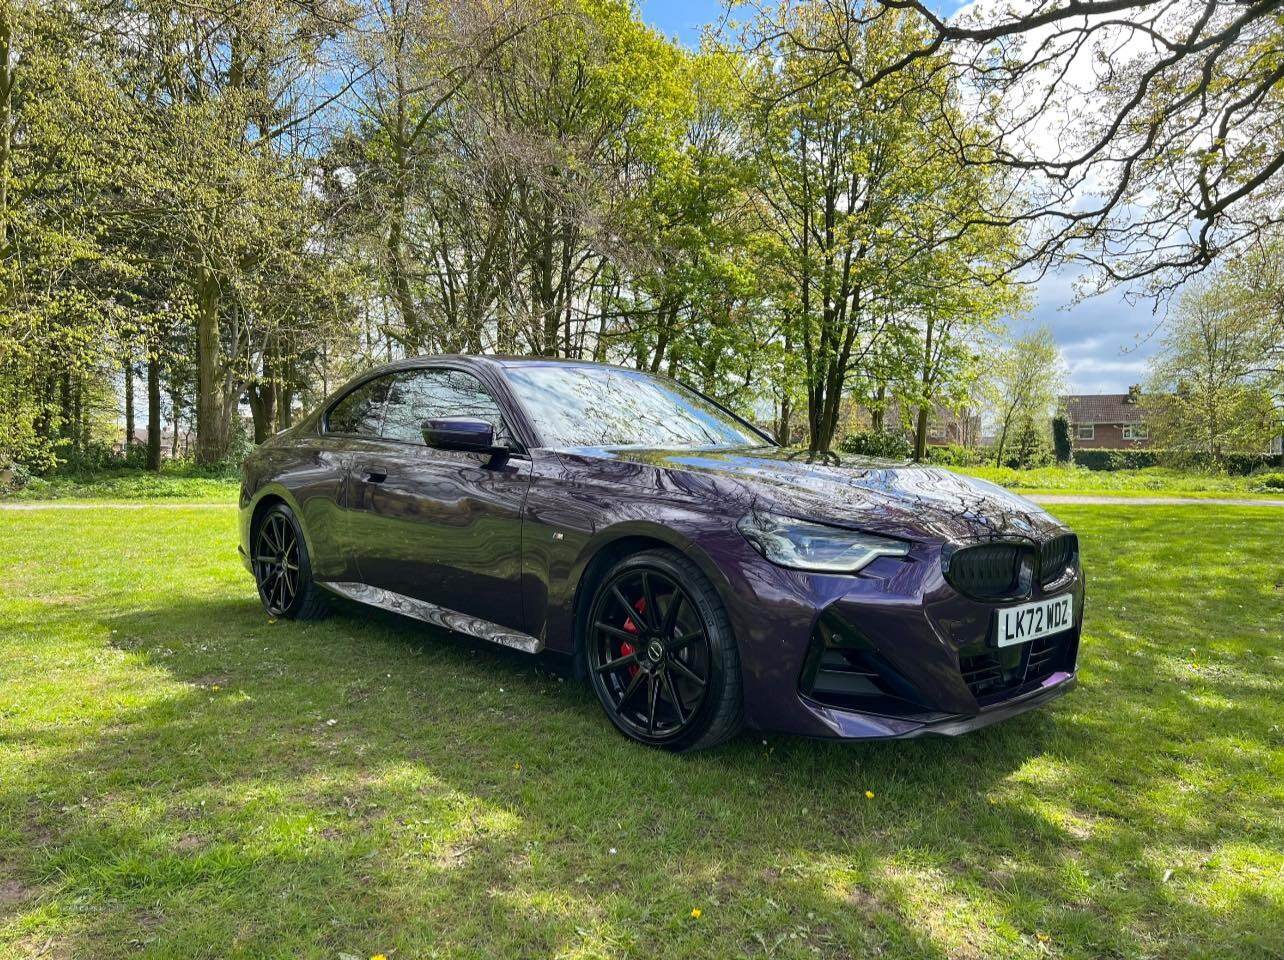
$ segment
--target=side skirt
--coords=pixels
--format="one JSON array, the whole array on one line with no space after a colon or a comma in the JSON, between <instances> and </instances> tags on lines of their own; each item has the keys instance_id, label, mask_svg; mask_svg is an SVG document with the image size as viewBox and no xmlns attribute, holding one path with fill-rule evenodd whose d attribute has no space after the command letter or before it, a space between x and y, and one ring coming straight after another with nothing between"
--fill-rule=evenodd
<instances>
[{"instance_id":1,"label":"side skirt","mask_svg":"<svg viewBox=\"0 0 1284 960\"><path fill-rule=\"evenodd\" d=\"M531 635L424 601L359 582L332 582L318 581L319 585L343 597L428 623L441 628L533 654L541 652L544 647L543 641Z\"/></svg>"}]
</instances>

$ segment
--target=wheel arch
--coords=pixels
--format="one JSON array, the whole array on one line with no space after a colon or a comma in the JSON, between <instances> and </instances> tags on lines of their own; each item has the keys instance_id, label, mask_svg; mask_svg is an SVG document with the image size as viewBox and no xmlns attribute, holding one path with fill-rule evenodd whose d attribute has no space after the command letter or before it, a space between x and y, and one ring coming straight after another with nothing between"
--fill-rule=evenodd
<instances>
[{"instance_id":1,"label":"wheel arch","mask_svg":"<svg viewBox=\"0 0 1284 960\"><path fill-rule=\"evenodd\" d=\"M572 603L573 644L572 653L576 676L585 674L585 639L588 613L595 590L607 572L622 559L652 549L667 549L678 553L696 564L713 585L720 600L726 605L728 584L722 572L704 550L669 526L646 522L625 522L601 531L585 546L575 567L575 586Z\"/></svg>"},{"instance_id":2,"label":"wheel arch","mask_svg":"<svg viewBox=\"0 0 1284 960\"><path fill-rule=\"evenodd\" d=\"M264 485L255 495L251 506L248 510L247 543L249 549L253 549L253 538L264 515L275 505L280 504L286 506L292 513L304 539L304 543L310 557L315 555L312 540L303 518L302 512L297 502L288 489L279 483L270 483Z\"/></svg>"}]
</instances>

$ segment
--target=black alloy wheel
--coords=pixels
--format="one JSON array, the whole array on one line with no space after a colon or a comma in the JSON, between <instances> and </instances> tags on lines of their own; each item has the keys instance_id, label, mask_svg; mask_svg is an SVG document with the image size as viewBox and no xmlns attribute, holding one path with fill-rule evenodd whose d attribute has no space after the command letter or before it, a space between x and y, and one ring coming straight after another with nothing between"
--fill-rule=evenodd
<instances>
[{"instance_id":1,"label":"black alloy wheel","mask_svg":"<svg viewBox=\"0 0 1284 960\"><path fill-rule=\"evenodd\" d=\"M732 736L740 725L742 709L738 658L726 615L716 591L696 566L683 556L665 551L649 551L621 561L601 582L591 607L586 632L588 665L593 686L610 719L624 734L640 742L676 751L713 746Z\"/></svg>"},{"instance_id":2,"label":"black alloy wheel","mask_svg":"<svg viewBox=\"0 0 1284 960\"><path fill-rule=\"evenodd\" d=\"M252 565L262 604L270 616L294 619L315 619L325 612L325 599L312 579L310 565L305 542L292 511L282 503L270 508L258 523L252 541Z\"/></svg>"}]
</instances>

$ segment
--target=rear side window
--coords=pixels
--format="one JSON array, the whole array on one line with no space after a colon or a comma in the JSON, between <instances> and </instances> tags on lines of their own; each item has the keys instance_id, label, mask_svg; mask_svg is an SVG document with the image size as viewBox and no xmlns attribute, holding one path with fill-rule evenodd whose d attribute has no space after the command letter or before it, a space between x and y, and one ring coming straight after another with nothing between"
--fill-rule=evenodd
<instances>
[{"instance_id":1,"label":"rear side window","mask_svg":"<svg viewBox=\"0 0 1284 960\"><path fill-rule=\"evenodd\" d=\"M447 417L467 417L485 420L493 425L496 443L500 445L512 444L498 405L480 381L473 375L463 371L440 368L406 371L396 376L389 395L383 427L383 438L423 444L422 431L424 420Z\"/></svg>"},{"instance_id":2,"label":"rear side window","mask_svg":"<svg viewBox=\"0 0 1284 960\"><path fill-rule=\"evenodd\" d=\"M349 392L332 407L326 417L326 428L328 432L379 438L385 405L393 379L391 376L384 376L370 381Z\"/></svg>"}]
</instances>

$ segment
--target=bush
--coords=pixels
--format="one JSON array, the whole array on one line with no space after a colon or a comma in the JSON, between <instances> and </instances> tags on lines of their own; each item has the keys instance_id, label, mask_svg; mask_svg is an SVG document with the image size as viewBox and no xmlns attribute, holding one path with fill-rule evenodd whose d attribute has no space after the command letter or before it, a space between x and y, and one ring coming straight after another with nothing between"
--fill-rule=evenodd
<instances>
[{"instance_id":1,"label":"bush","mask_svg":"<svg viewBox=\"0 0 1284 960\"><path fill-rule=\"evenodd\" d=\"M1052 450L1046 430L1033 421L1027 420L1020 428L1004 452L1003 466L1022 469L1035 469L1051 465L1054 459Z\"/></svg>"},{"instance_id":2,"label":"bush","mask_svg":"<svg viewBox=\"0 0 1284 960\"><path fill-rule=\"evenodd\" d=\"M1260 473L1254 477L1251 484L1251 489L1260 492L1272 492L1279 491L1284 492L1284 472Z\"/></svg>"},{"instance_id":3,"label":"bush","mask_svg":"<svg viewBox=\"0 0 1284 960\"><path fill-rule=\"evenodd\" d=\"M908 438L903 432L877 431L859 431L847 435L840 443L840 452L892 459L904 460L912 456L913 450Z\"/></svg>"},{"instance_id":4,"label":"bush","mask_svg":"<svg viewBox=\"0 0 1284 960\"><path fill-rule=\"evenodd\" d=\"M942 446L929 446L927 452L927 462L948 466L965 467L977 466L988 464L991 457L990 452L984 449L953 444Z\"/></svg>"},{"instance_id":5,"label":"bush","mask_svg":"<svg viewBox=\"0 0 1284 960\"><path fill-rule=\"evenodd\" d=\"M31 481L32 475L28 467L21 462L13 462L6 465L0 460L0 494L21 489Z\"/></svg>"},{"instance_id":6,"label":"bush","mask_svg":"<svg viewBox=\"0 0 1284 960\"><path fill-rule=\"evenodd\" d=\"M1278 455L1266 453L1232 453L1223 455L1219 464L1215 463L1207 455L1153 448L1123 449L1081 449L1073 451L1073 463L1091 470L1106 471L1142 469L1164 465L1179 465L1198 470L1221 471L1234 475L1244 476L1277 463Z\"/></svg>"}]
</instances>

